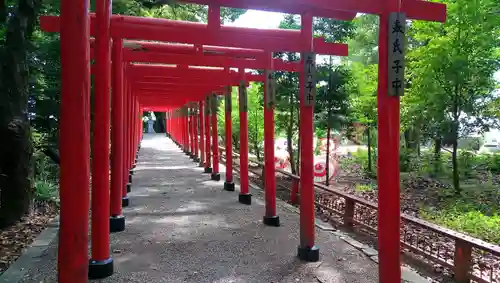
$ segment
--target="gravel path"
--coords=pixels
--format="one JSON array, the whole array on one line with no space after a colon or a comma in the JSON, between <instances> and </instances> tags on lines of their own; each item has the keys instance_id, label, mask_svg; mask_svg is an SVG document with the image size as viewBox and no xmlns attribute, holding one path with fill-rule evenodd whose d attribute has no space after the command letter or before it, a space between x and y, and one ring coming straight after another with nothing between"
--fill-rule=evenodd
<instances>
[{"instance_id":1,"label":"gravel path","mask_svg":"<svg viewBox=\"0 0 500 283\"><path fill-rule=\"evenodd\" d=\"M264 211L263 201L255 197L252 206L238 204L238 185L236 192L223 191L223 181L214 182L169 140L161 134L145 135L130 195L131 205L124 212L127 223L126 231L111 235L111 248L115 264L115 274L109 278L93 282L149 282L154 283L169 282L299 282L303 283L334 282L378 282L378 266L360 251L330 232L317 230L317 242L321 250L321 261L316 263L301 263L296 257L299 234L299 215L286 209L279 203L278 212L283 226L277 228L264 226L261 221ZM42 256L39 264L29 270L23 283L56 282L56 242Z\"/></svg>"}]
</instances>

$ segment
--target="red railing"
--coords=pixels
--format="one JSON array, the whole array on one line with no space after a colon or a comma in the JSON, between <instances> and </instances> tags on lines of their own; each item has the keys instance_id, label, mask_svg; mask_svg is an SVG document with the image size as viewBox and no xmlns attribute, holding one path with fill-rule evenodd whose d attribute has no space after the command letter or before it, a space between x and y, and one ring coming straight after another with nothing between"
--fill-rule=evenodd
<instances>
[{"instance_id":1,"label":"red railing","mask_svg":"<svg viewBox=\"0 0 500 283\"><path fill-rule=\"evenodd\" d=\"M401 247L414 258L430 265L442 265L442 272L447 271L452 274L455 280L460 283L470 282L489 283L495 283L500 282L500 246L492 244L486 242L412 216L401 213ZM316 183L316 205L319 212L327 216L329 220L339 223L346 229L376 237L377 228L377 204L339 190ZM291 182L291 188L278 182L278 187L291 191L290 202L297 205L300 177L280 169L276 169L276 172L282 175ZM237 163L238 153L233 152L233 157L234 170L238 170ZM264 164L256 160L250 159L248 160L263 169ZM251 171L257 176L262 177L259 169ZM221 157L225 157L225 148L221 147Z\"/></svg>"}]
</instances>

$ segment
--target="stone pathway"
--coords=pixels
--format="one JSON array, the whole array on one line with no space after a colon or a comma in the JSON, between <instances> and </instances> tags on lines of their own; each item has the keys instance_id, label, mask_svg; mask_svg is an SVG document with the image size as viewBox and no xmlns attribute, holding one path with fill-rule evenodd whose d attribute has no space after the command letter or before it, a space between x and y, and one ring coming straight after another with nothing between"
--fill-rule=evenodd
<instances>
[{"instance_id":1,"label":"stone pathway","mask_svg":"<svg viewBox=\"0 0 500 283\"><path fill-rule=\"evenodd\" d=\"M115 264L115 273L112 277L94 282L146 282L151 283L170 282L191 282L195 283L210 282L299 282L303 283L334 282L378 282L378 265L360 250L344 241L340 236L329 231L317 229L317 243L321 250L321 261L316 263L305 263L298 260L296 256L299 234L299 215L284 207L279 201L278 212L282 227L268 227L263 225L261 220L264 212L264 205L260 194L255 194L253 205L248 206L238 203L238 185L235 192L223 191L223 181L214 182L171 141L161 134L145 134L130 196L131 205L125 211L127 231L111 235L111 249ZM29 268L22 282L56 282L56 239L40 257L35 266Z\"/></svg>"}]
</instances>

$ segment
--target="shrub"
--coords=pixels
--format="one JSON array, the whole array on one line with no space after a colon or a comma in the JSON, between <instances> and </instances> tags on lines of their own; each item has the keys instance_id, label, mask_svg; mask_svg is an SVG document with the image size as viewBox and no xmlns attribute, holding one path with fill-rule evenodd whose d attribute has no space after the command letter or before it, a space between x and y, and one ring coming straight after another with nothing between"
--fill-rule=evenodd
<instances>
[{"instance_id":1,"label":"shrub","mask_svg":"<svg viewBox=\"0 0 500 283\"><path fill-rule=\"evenodd\" d=\"M466 180L473 176L474 169L478 162L478 160L473 153L472 153L468 151L460 151L457 158L458 160L458 169L460 173L461 178Z\"/></svg>"},{"instance_id":2,"label":"shrub","mask_svg":"<svg viewBox=\"0 0 500 283\"><path fill-rule=\"evenodd\" d=\"M57 199L58 197L58 188L56 184L46 180L37 180L39 181L35 181L35 199L39 201L53 201Z\"/></svg>"},{"instance_id":3,"label":"shrub","mask_svg":"<svg viewBox=\"0 0 500 283\"><path fill-rule=\"evenodd\" d=\"M500 173L500 153L495 153L497 154L492 154L488 156L487 161L487 166L490 171L496 173Z\"/></svg>"},{"instance_id":4,"label":"shrub","mask_svg":"<svg viewBox=\"0 0 500 283\"><path fill-rule=\"evenodd\" d=\"M420 161L417 152L413 149L409 149L401 148L399 153L400 167L400 171L403 172L411 172L417 169L418 169Z\"/></svg>"}]
</instances>

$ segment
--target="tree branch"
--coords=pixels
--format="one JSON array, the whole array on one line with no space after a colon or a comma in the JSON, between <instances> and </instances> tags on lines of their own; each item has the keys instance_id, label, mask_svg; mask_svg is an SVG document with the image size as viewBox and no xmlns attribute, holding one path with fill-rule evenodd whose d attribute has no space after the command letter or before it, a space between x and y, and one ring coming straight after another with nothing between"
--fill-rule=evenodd
<instances>
[{"instance_id":1,"label":"tree branch","mask_svg":"<svg viewBox=\"0 0 500 283\"><path fill-rule=\"evenodd\" d=\"M453 152L449 150L444 147L441 147L441 149L450 153L451 153Z\"/></svg>"}]
</instances>

